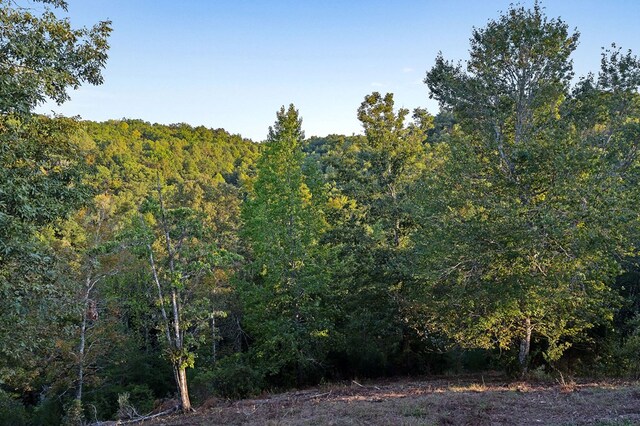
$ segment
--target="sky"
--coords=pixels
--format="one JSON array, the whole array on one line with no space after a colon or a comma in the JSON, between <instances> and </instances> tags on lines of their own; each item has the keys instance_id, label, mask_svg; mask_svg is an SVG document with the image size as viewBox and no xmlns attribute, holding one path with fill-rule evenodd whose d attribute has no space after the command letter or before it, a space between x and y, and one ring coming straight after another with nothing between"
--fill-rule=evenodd
<instances>
[{"instance_id":1,"label":"sky","mask_svg":"<svg viewBox=\"0 0 640 426\"><path fill-rule=\"evenodd\" d=\"M104 74L105 83L100 86L84 86L71 93L72 100L60 106L49 103L39 108L40 112L80 116L84 119L100 121L125 118L140 119L154 123L184 123L219 128L259 141L264 140L279 108L292 103L299 109L306 136L322 136L333 133L350 135L361 133L356 111L366 95L374 91L394 93L396 106L411 109L422 106L434 114L438 111L437 103L429 99L427 86L422 82L440 50L446 59L463 60L467 57L472 27L482 27L508 9L512 0L129 0L69 0L68 14L73 26L89 26L106 18L113 22L110 53ZM640 11L640 0L548 0L541 3L549 17L561 17L572 29L577 28L581 34L579 46L573 57L575 74L582 75L599 69L601 48L612 43L640 54L640 32L637 28ZM533 2L526 0L520 3L529 7Z\"/></svg>"}]
</instances>

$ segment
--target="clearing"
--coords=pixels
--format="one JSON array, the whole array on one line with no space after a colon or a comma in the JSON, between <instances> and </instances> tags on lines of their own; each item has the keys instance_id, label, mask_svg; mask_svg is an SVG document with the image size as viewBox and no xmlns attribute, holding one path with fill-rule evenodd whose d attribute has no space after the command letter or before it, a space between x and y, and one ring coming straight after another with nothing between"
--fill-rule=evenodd
<instances>
[{"instance_id":1,"label":"clearing","mask_svg":"<svg viewBox=\"0 0 640 426\"><path fill-rule=\"evenodd\" d=\"M268 395L261 398L232 401L220 399L210 399L194 414L166 416L136 424L153 425L367 425L371 424L390 425L633 425L640 425L640 382L618 381L582 381L562 386L556 383L512 382L501 376L491 375L371 381L359 383L354 381L341 384L331 384L299 391Z\"/></svg>"}]
</instances>

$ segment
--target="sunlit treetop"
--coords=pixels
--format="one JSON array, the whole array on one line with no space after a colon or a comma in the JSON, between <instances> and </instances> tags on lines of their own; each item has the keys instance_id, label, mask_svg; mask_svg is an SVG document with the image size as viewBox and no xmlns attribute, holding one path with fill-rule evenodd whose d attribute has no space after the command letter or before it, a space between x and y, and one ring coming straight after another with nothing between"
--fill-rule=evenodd
<instances>
[{"instance_id":1,"label":"sunlit treetop","mask_svg":"<svg viewBox=\"0 0 640 426\"><path fill-rule=\"evenodd\" d=\"M102 68L106 65L108 45L107 39L111 31L111 21L102 21L89 28L73 28L68 18L57 18L55 11L66 11L67 3L62 0L37 0L33 2L24 2L9 0L0 0L0 113L28 113L48 99L52 100L60 104L69 99L68 88L76 89L84 82L96 85L103 83Z\"/></svg>"}]
</instances>

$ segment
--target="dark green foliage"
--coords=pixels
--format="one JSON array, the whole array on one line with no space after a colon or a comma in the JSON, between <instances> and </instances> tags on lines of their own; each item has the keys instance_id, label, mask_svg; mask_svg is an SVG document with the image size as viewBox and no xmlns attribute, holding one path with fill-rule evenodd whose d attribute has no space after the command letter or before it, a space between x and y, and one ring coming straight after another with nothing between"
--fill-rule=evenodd
<instances>
[{"instance_id":1,"label":"dark green foliage","mask_svg":"<svg viewBox=\"0 0 640 426\"><path fill-rule=\"evenodd\" d=\"M81 146L70 137L76 130L76 121L69 119L38 117L25 121L3 117L0 121L0 161L2 165L0 173L0 254L0 261L8 259L13 255L22 255L31 249L21 250L35 230L51 223L82 205L90 194L89 188L82 184L82 178L87 171L83 158L87 153Z\"/></svg>"},{"instance_id":2,"label":"dark green foliage","mask_svg":"<svg viewBox=\"0 0 640 426\"><path fill-rule=\"evenodd\" d=\"M244 233L253 261L250 270L252 274L240 287L240 295L245 311L246 328L253 341L252 349L253 358L265 375L271 376L284 383L301 383L308 379L307 375L320 367L333 334L330 307L326 306L325 299L330 293L327 271L327 254L320 242L326 223L322 212L323 188L313 167L305 167L301 120L292 104L286 111L284 107L278 112L275 126L270 128L267 144L256 166L257 174L253 189L243 207Z\"/></svg>"},{"instance_id":3,"label":"dark green foliage","mask_svg":"<svg viewBox=\"0 0 640 426\"><path fill-rule=\"evenodd\" d=\"M75 399L67 405L61 424L64 426L81 426L85 423L81 400Z\"/></svg>"},{"instance_id":4,"label":"dark green foliage","mask_svg":"<svg viewBox=\"0 0 640 426\"><path fill-rule=\"evenodd\" d=\"M96 363L105 369L99 372L99 380L88 384L83 401L86 416L96 415L98 419L114 419L118 408L118 395L126 392L130 394L130 401L138 410L140 414L145 414L153 408L154 401L163 399L173 394L175 387L170 366L163 357L158 343L151 347L139 347L133 339L120 343L117 349L103 355Z\"/></svg>"},{"instance_id":5,"label":"dark green foliage","mask_svg":"<svg viewBox=\"0 0 640 426\"><path fill-rule=\"evenodd\" d=\"M0 425L5 426L23 426L29 424L29 416L25 408L22 403L4 391L0 389Z\"/></svg>"},{"instance_id":6,"label":"dark green foliage","mask_svg":"<svg viewBox=\"0 0 640 426\"><path fill-rule=\"evenodd\" d=\"M213 395L225 398L239 399L253 396L258 394L266 388L267 384L264 373L261 369L261 360L251 360L249 356L237 353L233 355L226 357L217 364L214 368L201 370L198 373L194 378L193 383L194 393L201 401Z\"/></svg>"},{"instance_id":7,"label":"dark green foliage","mask_svg":"<svg viewBox=\"0 0 640 426\"><path fill-rule=\"evenodd\" d=\"M380 374L391 371L407 336L401 316L403 287L407 279L406 257L412 244L409 237L415 226L407 196L426 164L425 147L426 132L431 118L422 111L416 112L417 122L407 126L404 121L408 111L404 109L395 112L392 94L373 93L365 98L358 111L358 116L365 130L365 136L331 138L329 152L322 158L327 179L332 187L326 211L331 227L324 239L336 250L338 259L331 272L334 280L338 284L334 296L341 310L337 325L342 339L340 348L344 353L352 371L361 374Z\"/></svg>"}]
</instances>

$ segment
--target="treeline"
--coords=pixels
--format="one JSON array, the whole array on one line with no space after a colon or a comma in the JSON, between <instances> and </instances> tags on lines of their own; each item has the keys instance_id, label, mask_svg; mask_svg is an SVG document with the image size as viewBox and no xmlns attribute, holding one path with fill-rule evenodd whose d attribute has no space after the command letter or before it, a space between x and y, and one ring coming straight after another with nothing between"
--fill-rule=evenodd
<instances>
[{"instance_id":1,"label":"treeline","mask_svg":"<svg viewBox=\"0 0 640 426\"><path fill-rule=\"evenodd\" d=\"M429 374L496 369L519 376L553 374L638 377L640 370L640 271L637 258L639 220L640 60L615 46L603 52L600 73L575 80L570 57L579 39L561 19L547 19L538 4L531 9L514 7L472 34L469 59L464 67L439 56L424 81L442 108L438 114L396 108L392 94L368 94L357 111L364 135L305 138L301 116L293 105L279 110L265 142L259 144L226 132L181 124L167 126L126 119L99 123L33 115L32 110L45 96L64 101L66 85L100 82L109 23L70 37L46 38L66 58L77 48L78 61L31 62L44 68L19 80L18 68L3 64L0 142L0 293L6 307L0 312L0 420L8 424L73 424L148 413L164 398L177 397L183 411L213 395L239 398L265 390L308 385L324 380L404 374ZM4 21L26 19L32 27L62 25L54 35L72 31L50 16L24 18L23 10L1 0ZM38 31L1 36L29 47L43 42ZM13 58L20 58L28 49L15 49Z\"/></svg>"}]
</instances>

